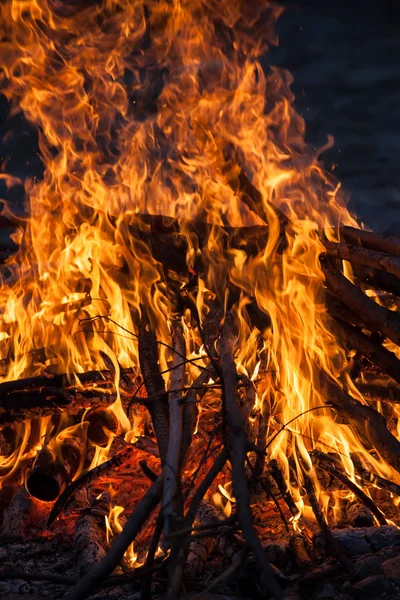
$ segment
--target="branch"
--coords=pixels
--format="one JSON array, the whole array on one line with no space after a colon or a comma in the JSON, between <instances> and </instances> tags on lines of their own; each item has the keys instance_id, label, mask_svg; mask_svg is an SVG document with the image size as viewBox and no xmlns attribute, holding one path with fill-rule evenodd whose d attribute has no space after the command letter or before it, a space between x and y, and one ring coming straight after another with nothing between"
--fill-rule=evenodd
<instances>
[{"instance_id":1,"label":"branch","mask_svg":"<svg viewBox=\"0 0 400 600\"><path fill-rule=\"evenodd\" d=\"M228 443L232 468L233 490L236 500L236 508L238 520L246 541L256 560L262 573L263 584L270 595L275 598L282 598L282 592L280 587L273 577L273 573L262 546L253 526L249 492L245 468L247 441L244 420L239 406L237 390L237 376L233 353L235 337L233 325L232 316L228 313L223 326L221 340L221 380L223 391L223 405L228 433Z\"/></svg>"}]
</instances>

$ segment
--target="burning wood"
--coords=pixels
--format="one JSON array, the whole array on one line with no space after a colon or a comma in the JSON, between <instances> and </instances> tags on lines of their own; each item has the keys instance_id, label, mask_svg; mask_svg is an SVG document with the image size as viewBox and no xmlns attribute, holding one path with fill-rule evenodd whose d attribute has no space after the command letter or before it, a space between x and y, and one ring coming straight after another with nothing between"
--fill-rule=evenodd
<instances>
[{"instance_id":1,"label":"burning wood","mask_svg":"<svg viewBox=\"0 0 400 600\"><path fill-rule=\"evenodd\" d=\"M400 497L399 413L395 401L400 381L400 240L359 229L339 195L337 184L307 152L300 132L303 128L291 104L283 74L264 74L258 58L275 39L274 23L281 10L270 0L167 3L31 0L22 7L8 0L0 8L0 78L5 96L40 130L44 178L26 185L29 198L24 219L15 218L8 207L0 217L0 228L12 228L15 251L3 268L0 292L0 412L1 438L0 487L8 492L2 536L24 535L30 526L28 505L33 502L44 524L41 535L74 534L78 567L81 576L65 597L69 600L84 599L122 563L133 579L144 569L143 599L151 597L157 569L166 571L166 597L173 600L199 575L211 553L233 545L234 567L213 576L212 587L256 565L261 590L279 599L287 582L270 564L267 550L275 519L282 520L294 568L307 573L324 554L354 575L353 552L333 529L343 511L347 522L378 524L362 536L387 535L386 543L396 545L389 495ZM95 498L114 497L124 515L110 549L105 550L105 517L85 494L89 483ZM268 523L252 518L257 503L267 504ZM138 541L144 568L125 553ZM79 517L69 510L70 503L82 503ZM365 545L368 553L382 547L375 541ZM354 529L345 533L356 546Z\"/></svg>"}]
</instances>

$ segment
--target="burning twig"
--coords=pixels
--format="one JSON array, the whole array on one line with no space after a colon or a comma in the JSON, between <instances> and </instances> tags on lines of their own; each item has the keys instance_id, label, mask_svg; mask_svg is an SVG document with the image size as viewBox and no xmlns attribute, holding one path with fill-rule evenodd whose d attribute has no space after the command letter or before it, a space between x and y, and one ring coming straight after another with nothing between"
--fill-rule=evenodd
<instances>
[{"instance_id":1,"label":"burning twig","mask_svg":"<svg viewBox=\"0 0 400 600\"><path fill-rule=\"evenodd\" d=\"M280 598L283 594L273 576L272 570L253 526L250 504L250 496L247 482L245 466L247 443L244 421L239 407L237 395L237 376L233 353L235 334L231 315L227 315L222 328L221 343L221 379L223 390L223 403L228 435L228 445L232 467L233 489L236 500L236 509L238 520L246 541L250 549L254 554L262 573L263 585L274 598Z\"/></svg>"}]
</instances>

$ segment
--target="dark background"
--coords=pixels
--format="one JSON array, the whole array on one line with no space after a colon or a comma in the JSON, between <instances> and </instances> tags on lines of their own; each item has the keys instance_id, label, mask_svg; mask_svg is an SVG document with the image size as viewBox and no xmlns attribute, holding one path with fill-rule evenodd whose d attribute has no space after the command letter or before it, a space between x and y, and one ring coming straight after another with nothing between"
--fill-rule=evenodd
<instances>
[{"instance_id":1,"label":"dark background","mask_svg":"<svg viewBox=\"0 0 400 600\"><path fill-rule=\"evenodd\" d=\"M336 165L335 173L349 194L351 208L366 225L375 229L400 232L400 0L300 0L295 4L285 3L288 9L279 21L280 46L272 49L267 60L271 64L287 67L294 75L293 89L296 95L296 106L307 122L307 138L314 147L326 143L327 133L335 137L334 147L323 155L324 164L328 167ZM37 151L37 136L20 115L9 120L6 104L0 98L0 162L7 158L7 171L19 177L41 176L41 166ZM0 181L0 197L12 198L14 202L23 195L20 188L8 192Z\"/></svg>"},{"instance_id":2,"label":"dark background","mask_svg":"<svg viewBox=\"0 0 400 600\"><path fill-rule=\"evenodd\" d=\"M349 193L351 208L366 225L375 229L400 232L400 0L301 0L289 6L279 21L280 47L271 49L268 59L270 63L288 68L294 76L293 90L296 95L296 106L307 122L307 138L313 146L326 143L328 133L335 137L334 147L323 155L324 164L329 167L334 163L337 167L334 172Z\"/></svg>"}]
</instances>

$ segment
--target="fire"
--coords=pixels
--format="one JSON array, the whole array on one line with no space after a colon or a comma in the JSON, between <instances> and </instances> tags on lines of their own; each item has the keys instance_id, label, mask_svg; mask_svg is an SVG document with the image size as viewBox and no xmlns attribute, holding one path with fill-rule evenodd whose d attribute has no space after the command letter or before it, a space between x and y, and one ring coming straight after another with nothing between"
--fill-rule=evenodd
<instances>
[{"instance_id":1,"label":"fire","mask_svg":"<svg viewBox=\"0 0 400 600\"><path fill-rule=\"evenodd\" d=\"M74 9L54 0L5 0L0 7L1 84L12 114L20 112L37 129L44 177L26 181L27 214L14 236L20 250L8 260L0 291L0 352L8 360L1 382L51 372L69 374L70 385L84 388L77 375L107 368L113 371L115 402L110 410L118 421L117 429L107 428L104 446L91 442L90 467L105 461L116 435L132 442L149 429L147 416L136 404L128 412L120 389L124 369L132 369L134 379L140 376L138 341L139 321L144 308L159 343L159 364L166 383L170 380L172 326L177 314L174 287L192 300L203 322L214 301L233 313L237 327L236 356L251 437L259 421L264 421L268 458L277 460L298 509L292 526L301 528L301 514L309 518L311 511L300 492L305 471L312 477L324 511L336 506L337 496L321 491L310 458L311 449L328 449L342 455L344 470L355 480L350 453L364 454L382 476L392 474L385 462L369 456L351 426L337 422L318 384L320 370L343 384L348 359L332 331L324 303L324 277L320 263L322 231L334 242L338 225L358 225L345 206L338 183L319 165L318 156L304 143L304 122L294 110L290 74L273 66L265 73L259 61L270 45L278 43L273 26L283 9L271 1L242 2L238 0L107 0ZM26 424L18 446L2 458L1 471L5 477L43 447L61 446L72 425L67 418L62 426L45 417L40 436ZM186 310L182 319L187 357L185 388L191 385L208 361L197 326ZM186 276L167 266L168 256L151 242L151 215L162 215L161 226L175 225L173 239L182 242L179 258L186 265ZM228 517L235 504L230 483L225 481L213 495ZM210 387L198 417L198 432L219 401L219 391ZM255 328L249 315L252 302L270 319L270 327ZM108 518L108 530L119 531L122 507L113 507ZM227 248L228 230L247 227L242 239ZM249 237L256 227L264 227L263 244ZM84 454L71 477L81 474ZM217 383L211 373L204 385ZM36 359L36 350L43 349L42 359ZM132 548L130 561L137 561Z\"/></svg>"}]
</instances>

